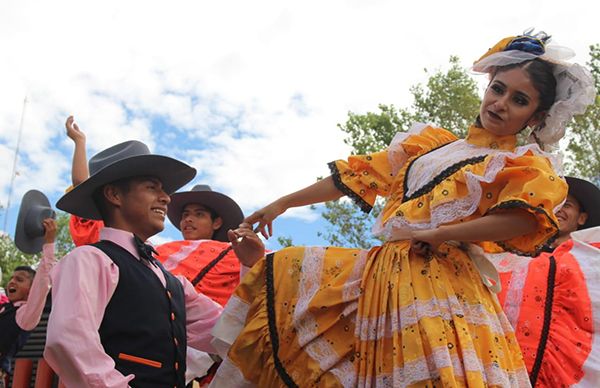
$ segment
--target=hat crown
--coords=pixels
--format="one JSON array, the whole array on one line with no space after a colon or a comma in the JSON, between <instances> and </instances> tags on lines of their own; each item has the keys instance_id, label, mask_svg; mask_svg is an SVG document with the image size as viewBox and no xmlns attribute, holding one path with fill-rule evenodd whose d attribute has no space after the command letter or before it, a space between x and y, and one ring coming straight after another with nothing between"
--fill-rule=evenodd
<instances>
[{"instance_id":1,"label":"hat crown","mask_svg":"<svg viewBox=\"0 0 600 388\"><path fill-rule=\"evenodd\" d=\"M37 190L31 190L24 194L19 211L15 233L15 243L18 249L25 253L32 254L40 252L45 239L43 239L45 232L43 224L43 220L47 218L56 218L56 214L51 207L47 197L41 192Z\"/></svg>"},{"instance_id":2,"label":"hat crown","mask_svg":"<svg viewBox=\"0 0 600 388\"><path fill-rule=\"evenodd\" d=\"M119 161L136 156L147 155L151 155L149 148L144 143L134 140L123 142L106 149L93 156L89 161L89 167L90 175L94 175L102 169Z\"/></svg>"},{"instance_id":3,"label":"hat crown","mask_svg":"<svg viewBox=\"0 0 600 388\"><path fill-rule=\"evenodd\" d=\"M24 231L26 235L30 238L34 238L44 236L45 230L42 222L47 218L56 218L56 214L53 209L47 206L39 205L33 205L29 210L25 218L24 227Z\"/></svg>"},{"instance_id":4,"label":"hat crown","mask_svg":"<svg viewBox=\"0 0 600 388\"><path fill-rule=\"evenodd\" d=\"M211 187L208 185L203 184L199 184L192 187L191 191L195 192L212 191Z\"/></svg>"}]
</instances>

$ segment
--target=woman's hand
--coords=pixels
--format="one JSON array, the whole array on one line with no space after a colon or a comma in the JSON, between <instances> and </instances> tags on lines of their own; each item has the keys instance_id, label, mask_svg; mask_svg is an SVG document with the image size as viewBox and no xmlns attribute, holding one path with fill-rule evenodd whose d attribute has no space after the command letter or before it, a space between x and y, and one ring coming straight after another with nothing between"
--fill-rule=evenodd
<instances>
[{"instance_id":1,"label":"woman's hand","mask_svg":"<svg viewBox=\"0 0 600 388\"><path fill-rule=\"evenodd\" d=\"M77 123L74 122L74 118L71 114L67 119L65 123L66 130L67 132L67 136L73 140L76 143L80 142L85 143L86 137L83 131L81 131L77 124Z\"/></svg>"},{"instance_id":2,"label":"woman's hand","mask_svg":"<svg viewBox=\"0 0 600 388\"><path fill-rule=\"evenodd\" d=\"M442 236L441 228L436 228L434 229L413 231L411 241L411 248L414 252L423 257L430 258L434 255L439 253L438 250L439 246L447 240Z\"/></svg>"},{"instance_id":3,"label":"woman's hand","mask_svg":"<svg viewBox=\"0 0 600 388\"><path fill-rule=\"evenodd\" d=\"M251 225L255 224L257 222L259 223L256 229L267 239L272 236L272 223L274 219L286 211L287 207L282 203L281 199L280 199L255 212L244 220L244 223L247 223Z\"/></svg>"},{"instance_id":4,"label":"woman's hand","mask_svg":"<svg viewBox=\"0 0 600 388\"><path fill-rule=\"evenodd\" d=\"M227 231L228 237L239 260L245 267L251 267L260 259L265 255L265 246L258 236L252 229L250 224L246 223L242 223L237 229Z\"/></svg>"}]
</instances>

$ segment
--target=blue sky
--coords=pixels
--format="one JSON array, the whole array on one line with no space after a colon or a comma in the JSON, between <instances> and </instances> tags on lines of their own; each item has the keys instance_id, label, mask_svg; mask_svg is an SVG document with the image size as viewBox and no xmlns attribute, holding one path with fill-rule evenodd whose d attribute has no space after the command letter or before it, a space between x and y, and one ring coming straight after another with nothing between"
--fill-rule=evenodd
<instances>
[{"instance_id":1,"label":"blue sky","mask_svg":"<svg viewBox=\"0 0 600 388\"><path fill-rule=\"evenodd\" d=\"M379 102L404 106L410 103L409 86L427 79L423 69L445 68L451 55L458 55L466 67L500 39L534 26L553 35L556 42L575 49L577 62L586 62L588 45L600 42L599 6L589 1L550 2L507 0L497 4L468 1L403 2L380 0L347 0L288 2L276 1L228 1L212 2L177 0L168 2L108 0L94 3L71 0L41 1L6 1L0 2L0 128L0 204L6 206L13 157L24 98L28 98L19 161L6 231L12 234L21 195L32 187L43 191L55 202L68 184L72 145L65 135L64 120L71 113L88 136L88 156L123 140L136 139L146 142L153 151L184 160L198 169L198 177L190 184L205 183L239 201L246 215L284 194L302 188L328 173L326 162L346 156L349 151L336 124L344 121L348 111L363 112L376 109ZM302 244L322 244L316 233L324 227L318 211L307 208L291 210L275 223L275 231ZM156 241L179 238L173 227L168 227Z\"/></svg>"}]
</instances>

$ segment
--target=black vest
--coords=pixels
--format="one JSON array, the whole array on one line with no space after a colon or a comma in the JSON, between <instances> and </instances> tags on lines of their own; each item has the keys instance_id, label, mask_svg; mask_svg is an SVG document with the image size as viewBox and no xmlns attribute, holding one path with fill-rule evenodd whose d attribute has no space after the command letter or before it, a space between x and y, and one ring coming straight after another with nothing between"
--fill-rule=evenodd
<instances>
[{"instance_id":1,"label":"black vest","mask_svg":"<svg viewBox=\"0 0 600 388\"><path fill-rule=\"evenodd\" d=\"M0 307L5 309L0 314L0 357L5 356L12 348L22 330L19 327L16 322L16 312L17 308L10 302L0 305Z\"/></svg>"},{"instance_id":2,"label":"black vest","mask_svg":"<svg viewBox=\"0 0 600 388\"><path fill-rule=\"evenodd\" d=\"M99 331L100 339L106 353L114 360L117 370L124 375L133 374L137 377L129 383L132 387L143 388L185 387L186 353L186 325L185 302L183 288L179 281L156 261L165 277L166 289L152 270L122 247L109 241L101 241L92 245L103 251L119 267L119 281L115 291L106 308Z\"/></svg>"}]
</instances>

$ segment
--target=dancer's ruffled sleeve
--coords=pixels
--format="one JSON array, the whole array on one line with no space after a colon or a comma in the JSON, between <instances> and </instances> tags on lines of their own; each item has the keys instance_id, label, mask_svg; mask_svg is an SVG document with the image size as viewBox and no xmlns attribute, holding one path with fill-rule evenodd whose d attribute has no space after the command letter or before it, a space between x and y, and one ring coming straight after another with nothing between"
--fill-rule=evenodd
<instances>
[{"instance_id":1,"label":"dancer's ruffled sleeve","mask_svg":"<svg viewBox=\"0 0 600 388\"><path fill-rule=\"evenodd\" d=\"M409 159L457 139L453 134L446 130L429 126L424 124L416 124L407 132L398 133L393 139L387 150L371 154L350 156L347 161L341 160L329 163L330 168L336 187L351 198L363 211L367 212L371 210L377 196L388 197L395 177L401 168Z\"/></svg>"},{"instance_id":2,"label":"dancer's ruffled sleeve","mask_svg":"<svg viewBox=\"0 0 600 388\"><path fill-rule=\"evenodd\" d=\"M522 210L534 215L537 221L537 228L534 232L507 240L496 242L503 250L526 256L537 256L544 245L554 240L558 234L558 224L553 211L564 202L568 189L566 182L553 171L550 161L543 157L528 153L517 158L507 160L505 166L498 174L492 183L482 185L483 191L479 210L481 214L491 214L508 211Z\"/></svg>"},{"instance_id":3,"label":"dancer's ruffled sleeve","mask_svg":"<svg viewBox=\"0 0 600 388\"><path fill-rule=\"evenodd\" d=\"M388 160L388 151L379 152L367 155L362 155L350 156L347 161L341 160L328 163L336 187L343 193L348 196L365 212L370 212L375 202L376 196L387 196L391 186L393 176L390 164Z\"/></svg>"}]
</instances>

